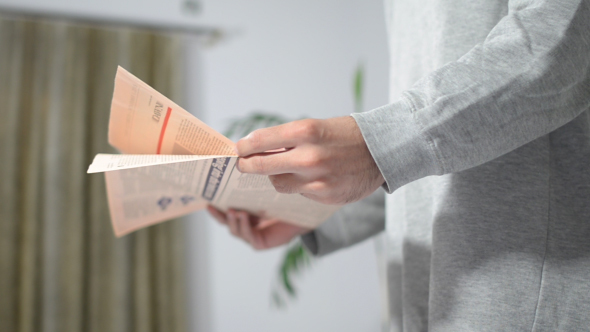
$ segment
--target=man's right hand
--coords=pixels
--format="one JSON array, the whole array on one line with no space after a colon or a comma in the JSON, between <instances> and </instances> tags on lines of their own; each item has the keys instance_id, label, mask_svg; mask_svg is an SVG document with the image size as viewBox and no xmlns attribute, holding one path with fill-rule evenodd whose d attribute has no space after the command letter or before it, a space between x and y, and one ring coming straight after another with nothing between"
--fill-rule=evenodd
<instances>
[{"instance_id":1,"label":"man's right hand","mask_svg":"<svg viewBox=\"0 0 590 332\"><path fill-rule=\"evenodd\" d=\"M311 229L291 224L275 219L262 220L256 216L244 211L238 211L231 209L226 213L219 210L212 206L208 206L207 210L218 222L228 227L231 233L235 236L249 243L254 249L259 250L272 248L289 243L294 237L302 235L311 231Z\"/></svg>"}]
</instances>

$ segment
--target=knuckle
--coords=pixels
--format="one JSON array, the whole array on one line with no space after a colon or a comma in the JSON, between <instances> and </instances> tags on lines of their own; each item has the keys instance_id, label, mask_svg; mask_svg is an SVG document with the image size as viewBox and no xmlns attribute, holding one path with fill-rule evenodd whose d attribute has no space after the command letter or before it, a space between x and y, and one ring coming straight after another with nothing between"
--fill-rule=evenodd
<instances>
[{"instance_id":1,"label":"knuckle","mask_svg":"<svg viewBox=\"0 0 590 332\"><path fill-rule=\"evenodd\" d=\"M259 130L255 130L248 135L248 140L252 149L254 150L258 150L260 148L262 140L261 133Z\"/></svg>"},{"instance_id":2,"label":"knuckle","mask_svg":"<svg viewBox=\"0 0 590 332\"><path fill-rule=\"evenodd\" d=\"M260 156L258 156L253 158L255 172L263 175L266 170L266 163L262 157Z\"/></svg>"},{"instance_id":3,"label":"knuckle","mask_svg":"<svg viewBox=\"0 0 590 332\"><path fill-rule=\"evenodd\" d=\"M307 152L304 157L300 159L300 165L304 168L316 168L320 167L323 163L323 155L314 150L310 150L312 151Z\"/></svg>"},{"instance_id":4,"label":"knuckle","mask_svg":"<svg viewBox=\"0 0 590 332\"><path fill-rule=\"evenodd\" d=\"M296 129L297 135L305 138L309 141L314 142L320 139L321 135L321 128L319 120L313 119L307 119L298 121Z\"/></svg>"},{"instance_id":5,"label":"knuckle","mask_svg":"<svg viewBox=\"0 0 590 332\"><path fill-rule=\"evenodd\" d=\"M323 194L327 191L328 187L327 183L323 181L315 181L315 182L309 184L309 190L317 195L319 194Z\"/></svg>"}]
</instances>

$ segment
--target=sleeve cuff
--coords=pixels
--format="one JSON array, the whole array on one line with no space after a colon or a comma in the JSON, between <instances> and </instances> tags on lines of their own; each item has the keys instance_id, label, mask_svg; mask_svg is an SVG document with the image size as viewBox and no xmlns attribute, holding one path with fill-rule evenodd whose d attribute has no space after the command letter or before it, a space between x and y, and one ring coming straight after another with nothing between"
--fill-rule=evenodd
<instances>
[{"instance_id":1,"label":"sleeve cuff","mask_svg":"<svg viewBox=\"0 0 590 332\"><path fill-rule=\"evenodd\" d=\"M379 190L361 201L347 205L338 211L330 218L313 231L301 236L301 241L311 254L318 256L326 255L339 249L353 245L373 236L385 229L385 196L383 192Z\"/></svg>"},{"instance_id":2,"label":"sleeve cuff","mask_svg":"<svg viewBox=\"0 0 590 332\"><path fill-rule=\"evenodd\" d=\"M389 194L400 187L417 179L431 175L438 175L443 174L441 164L436 155L435 142L425 134L414 113L411 101L404 97L397 102L366 112L352 114L364 138L369 150L385 180L383 187Z\"/></svg>"},{"instance_id":3,"label":"sleeve cuff","mask_svg":"<svg viewBox=\"0 0 590 332\"><path fill-rule=\"evenodd\" d=\"M318 253L318 246L315 231L311 231L311 232L305 234L300 237L303 245L312 255L316 256Z\"/></svg>"},{"instance_id":4,"label":"sleeve cuff","mask_svg":"<svg viewBox=\"0 0 590 332\"><path fill-rule=\"evenodd\" d=\"M300 236L300 238L304 246L315 256L323 256L333 252L345 246L350 241L344 229L343 220L341 215L341 211L337 211L333 216L313 231Z\"/></svg>"}]
</instances>

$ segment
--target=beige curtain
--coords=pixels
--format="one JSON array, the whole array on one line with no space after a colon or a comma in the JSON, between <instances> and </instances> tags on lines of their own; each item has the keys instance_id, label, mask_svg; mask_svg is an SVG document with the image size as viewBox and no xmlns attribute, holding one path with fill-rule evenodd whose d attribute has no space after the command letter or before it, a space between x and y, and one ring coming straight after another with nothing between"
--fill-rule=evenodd
<instances>
[{"instance_id":1,"label":"beige curtain","mask_svg":"<svg viewBox=\"0 0 590 332\"><path fill-rule=\"evenodd\" d=\"M113 234L108 213L103 174L87 175L85 170L97 152L114 152L107 142L107 130L114 77L117 65L121 65L172 99L180 101L182 61L181 38L128 29L108 29L75 25L62 22L42 22L18 20L0 16L0 331L101 331L184 331L186 317L182 221L171 221L116 240Z\"/></svg>"}]
</instances>

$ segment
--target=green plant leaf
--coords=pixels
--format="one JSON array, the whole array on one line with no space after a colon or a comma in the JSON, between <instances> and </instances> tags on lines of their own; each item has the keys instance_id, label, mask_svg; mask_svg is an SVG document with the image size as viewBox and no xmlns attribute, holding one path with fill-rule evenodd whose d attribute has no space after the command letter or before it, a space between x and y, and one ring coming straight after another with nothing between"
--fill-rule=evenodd
<instances>
[{"instance_id":1,"label":"green plant leaf","mask_svg":"<svg viewBox=\"0 0 590 332\"><path fill-rule=\"evenodd\" d=\"M281 269L281 273L283 285L288 293L290 295L294 297L296 295L296 291L291 283L290 277L290 273L288 268Z\"/></svg>"},{"instance_id":2,"label":"green plant leaf","mask_svg":"<svg viewBox=\"0 0 590 332\"><path fill-rule=\"evenodd\" d=\"M225 136L229 138L241 138L247 135L251 132L257 129L277 125L288 122L290 121L286 118L261 111L255 111L247 116L231 120L228 129L224 133Z\"/></svg>"},{"instance_id":3,"label":"green plant leaf","mask_svg":"<svg viewBox=\"0 0 590 332\"><path fill-rule=\"evenodd\" d=\"M355 112L363 112L363 94L364 72L363 64L359 64L355 71L353 82L354 101L355 107Z\"/></svg>"},{"instance_id":4,"label":"green plant leaf","mask_svg":"<svg viewBox=\"0 0 590 332\"><path fill-rule=\"evenodd\" d=\"M304 247L300 241L294 241L286 250L281 264L279 270L278 279L271 294L273 306L282 308L285 307L289 299L295 299L297 294L297 290L294 285L293 280L294 277L303 273L303 271L311 266L312 257Z\"/></svg>"}]
</instances>

